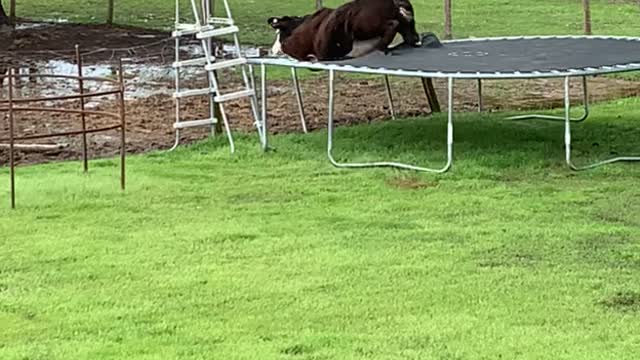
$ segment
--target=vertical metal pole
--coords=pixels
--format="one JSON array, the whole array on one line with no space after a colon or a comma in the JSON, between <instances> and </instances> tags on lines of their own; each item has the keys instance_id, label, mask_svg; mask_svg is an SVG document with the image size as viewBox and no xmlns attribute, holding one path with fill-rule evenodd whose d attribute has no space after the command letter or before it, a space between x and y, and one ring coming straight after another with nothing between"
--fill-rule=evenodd
<instances>
[{"instance_id":1,"label":"vertical metal pole","mask_svg":"<svg viewBox=\"0 0 640 360\"><path fill-rule=\"evenodd\" d=\"M201 6L203 14L203 19L204 25L207 25L209 21L210 15L210 13L209 0L202 0L201 2ZM211 39L212 38L209 38L209 42Z\"/></svg>"},{"instance_id":2,"label":"vertical metal pole","mask_svg":"<svg viewBox=\"0 0 640 360\"><path fill-rule=\"evenodd\" d=\"M584 20L584 32L587 36L592 34L592 29L590 5L590 0L583 0Z\"/></svg>"},{"instance_id":3,"label":"vertical metal pole","mask_svg":"<svg viewBox=\"0 0 640 360\"><path fill-rule=\"evenodd\" d=\"M266 64L261 64L261 109L262 131L262 137L263 137L262 141L263 151L267 151L268 147L268 131L267 108L267 98L266 75Z\"/></svg>"},{"instance_id":4,"label":"vertical metal pole","mask_svg":"<svg viewBox=\"0 0 640 360\"><path fill-rule=\"evenodd\" d=\"M447 169L451 166L453 159L453 112L454 108L453 104L454 84L454 79L450 77L448 80L448 111L447 134L447 156L448 160L446 168Z\"/></svg>"},{"instance_id":5,"label":"vertical metal pole","mask_svg":"<svg viewBox=\"0 0 640 360\"><path fill-rule=\"evenodd\" d=\"M75 45L76 55L78 76L80 99L81 116L82 134L82 143L83 169L85 173L88 172L87 138L86 129L86 114L84 113L85 109L85 100L83 96L84 94L84 88L83 71L82 69L83 65L82 61L82 57L79 50L79 46L77 44Z\"/></svg>"},{"instance_id":6,"label":"vertical metal pole","mask_svg":"<svg viewBox=\"0 0 640 360\"><path fill-rule=\"evenodd\" d=\"M250 102L252 113L257 121L259 116L258 111L258 106L257 96L250 96ZM239 34L235 33L233 35L234 44L236 49L236 53L238 58L243 58L241 46L238 35ZM251 86L251 82L247 73L245 66L241 66L241 72L243 81L248 91ZM223 4L228 19L231 20L232 18L232 14L227 0L223 0ZM258 127L259 136L263 137L263 135L266 140L266 135L261 134L262 130Z\"/></svg>"},{"instance_id":7,"label":"vertical metal pole","mask_svg":"<svg viewBox=\"0 0 640 360\"><path fill-rule=\"evenodd\" d=\"M258 91L256 88L255 73L254 66L251 64L249 64L249 71L250 85L252 89L256 92L256 97L258 97Z\"/></svg>"},{"instance_id":8,"label":"vertical metal pole","mask_svg":"<svg viewBox=\"0 0 640 360\"><path fill-rule=\"evenodd\" d=\"M450 0L444 0L444 13L445 17L444 28L445 26L444 33L444 38L447 39L451 39L452 37L452 1Z\"/></svg>"},{"instance_id":9,"label":"vertical metal pole","mask_svg":"<svg viewBox=\"0 0 640 360\"><path fill-rule=\"evenodd\" d=\"M253 79L252 66L248 66L249 68L248 73L243 65L242 70L243 76L243 80L247 89L253 90L254 94L250 96L250 103L252 114L254 118L254 126L256 126L259 136L262 136L262 131L260 118L259 111L258 97L257 92L255 88L255 79Z\"/></svg>"},{"instance_id":10,"label":"vertical metal pole","mask_svg":"<svg viewBox=\"0 0 640 360\"><path fill-rule=\"evenodd\" d=\"M9 152L10 174L10 186L11 208L15 210L15 173L14 150L14 124L13 101L13 76L14 72L13 68L9 68L8 77L8 97L9 103L8 108L9 118L9 131L10 135Z\"/></svg>"},{"instance_id":11,"label":"vertical metal pole","mask_svg":"<svg viewBox=\"0 0 640 360\"><path fill-rule=\"evenodd\" d=\"M202 26L202 23L200 19L198 8L196 4L196 0L190 0L192 9L194 16L195 22L197 26Z\"/></svg>"},{"instance_id":12,"label":"vertical metal pole","mask_svg":"<svg viewBox=\"0 0 640 360\"><path fill-rule=\"evenodd\" d=\"M478 95L478 112L482 112L484 111L483 100L483 96L482 79L478 79L477 81Z\"/></svg>"},{"instance_id":13,"label":"vertical metal pole","mask_svg":"<svg viewBox=\"0 0 640 360\"><path fill-rule=\"evenodd\" d=\"M201 0L202 16L202 21L205 26L209 24L209 21L212 15L211 16L210 0ZM209 118L213 118L220 119L216 110L217 104L213 101L213 96L208 96L209 112ZM214 54L212 39L209 37L206 42L206 45L210 54ZM211 135L214 137L219 127L221 130L220 124L216 123L211 125ZM208 71L207 76L212 76L210 71L209 73ZM214 71L213 76L218 76Z\"/></svg>"},{"instance_id":14,"label":"vertical metal pole","mask_svg":"<svg viewBox=\"0 0 640 360\"><path fill-rule=\"evenodd\" d=\"M179 19L180 13L180 0L175 0L175 26L177 31L177 26L180 22L180 17Z\"/></svg>"},{"instance_id":15,"label":"vertical metal pole","mask_svg":"<svg viewBox=\"0 0 640 360\"><path fill-rule=\"evenodd\" d=\"M330 68L329 73L329 77L328 114L328 127L327 150L327 154L330 160L332 159L332 155L331 155L333 144L334 117L334 87L335 77L334 70Z\"/></svg>"},{"instance_id":16,"label":"vertical metal pole","mask_svg":"<svg viewBox=\"0 0 640 360\"><path fill-rule=\"evenodd\" d=\"M570 122L571 124L570 115L570 99L569 88L570 90L569 81L570 77L566 76L564 80L564 96L565 118L565 159L568 165L572 167L571 160L571 133Z\"/></svg>"},{"instance_id":17,"label":"vertical metal pole","mask_svg":"<svg viewBox=\"0 0 640 360\"><path fill-rule=\"evenodd\" d=\"M175 36L174 45L175 57L175 61L178 62L180 61L180 36ZM175 73L174 77L175 83L175 87L176 93L180 92L180 67L176 66L174 69ZM177 124L180 120L180 98L176 96L174 99L175 109L175 121ZM180 21L180 0L175 0L176 7L175 10L175 27L177 31ZM168 150L172 151L178 146L180 139L180 129L175 129L175 141L173 146Z\"/></svg>"},{"instance_id":18,"label":"vertical metal pole","mask_svg":"<svg viewBox=\"0 0 640 360\"><path fill-rule=\"evenodd\" d=\"M260 110L261 106L260 91L256 87L255 70L253 64L248 64L248 69L249 82L250 80L249 87L254 90L254 94L251 98L251 105L256 127L258 131L259 138L262 143L263 137L262 133L263 129L263 125Z\"/></svg>"},{"instance_id":19,"label":"vertical metal pole","mask_svg":"<svg viewBox=\"0 0 640 360\"><path fill-rule=\"evenodd\" d=\"M231 19L232 18L232 14L230 8L228 4L228 0L223 0L223 4L225 8L225 11L227 15L227 18Z\"/></svg>"},{"instance_id":20,"label":"vertical metal pole","mask_svg":"<svg viewBox=\"0 0 640 360\"><path fill-rule=\"evenodd\" d=\"M396 118L394 103L390 85L389 77L385 73L384 77L385 87L387 98L390 108L390 113L393 120L397 119Z\"/></svg>"},{"instance_id":21,"label":"vertical metal pole","mask_svg":"<svg viewBox=\"0 0 640 360\"><path fill-rule=\"evenodd\" d=\"M120 123L121 137L121 175L121 189L125 191L125 169L126 147L126 142L125 138L126 134L125 106L124 95L125 91L123 71L122 60L121 58L119 61L119 83L120 87L119 102L119 106L121 125Z\"/></svg>"},{"instance_id":22,"label":"vertical metal pole","mask_svg":"<svg viewBox=\"0 0 640 360\"><path fill-rule=\"evenodd\" d=\"M219 102L215 108L219 108L219 113L222 119L229 143L230 148L230 152L233 154L235 151L235 146L229 124L228 119L225 112L224 107L222 102ZM212 76L208 76L210 83L211 88L215 89L215 92L210 96L216 96L220 94L220 90L218 84L217 77L215 72L213 72ZM208 65L212 65L211 59L213 55L209 50L206 43L206 39L202 39L201 42L207 64ZM195 0L192 0L192 5L193 5Z\"/></svg>"},{"instance_id":23,"label":"vertical metal pole","mask_svg":"<svg viewBox=\"0 0 640 360\"><path fill-rule=\"evenodd\" d=\"M304 133L307 133L306 116L305 116L303 100L302 98L300 85L298 79L297 70L295 67L291 67L292 78L298 106L301 123Z\"/></svg>"}]
</instances>

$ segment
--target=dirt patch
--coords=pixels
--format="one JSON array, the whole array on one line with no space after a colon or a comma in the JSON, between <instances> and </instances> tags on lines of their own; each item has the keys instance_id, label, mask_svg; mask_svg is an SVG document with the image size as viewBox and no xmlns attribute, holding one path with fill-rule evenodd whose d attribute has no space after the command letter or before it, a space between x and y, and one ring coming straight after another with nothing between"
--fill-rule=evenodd
<instances>
[{"instance_id":1,"label":"dirt patch","mask_svg":"<svg viewBox=\"0 0 640 360\"><path fill-rule=\"evenodd\" d=\"M146 56L150 54L171 53L169 39L170 33L131 27L111 27L104 25L89 25L38 23L20 23L14 32L2 34L4 40L0 42L0 64L6 65L11 64L23 66L30 61L57 59L64 57L73 57L75 52L74 45L78 45L82 52L95 52L87 55L85 61L97 61L112 58L131 56ZM107 52L97 50L101 49L114 49Z\"/></svg>"},{"instance_id":2,"label":"dirt patch","mask_svg":"<svg viewBox=\"0 0 640 360\"><path fill-rule=\"evenodd\" d=\"M126 102L127 132L127 153L138 153L171 147L176 137L172 127L175 120L175 104L170 94L174 89L170 69L173 53L172 43L161 41L169 35L161 32L130 28L110 28L102 26L70 25L47 25L17 32L12 47L0 55L0 66L15 62L48 61L72 56L71 43L79 43L85 52L94 52L84 60L88 66L122 56L128 57L157 78L140 80L139 73L127 75L127 93L133 93L144 87L150 91L129 98ZM389 119L389 109L382 78L356 79L338 74L336 85L336 124L341 125L376 122ZM485 112L559 107L562 103L562 81L554 79L487 81L483 90ZM290 81L268 81L268 114L271 133L301 132L301 127L296 102ZM30 112L16 115L16 134L25 135L75 130L80 126L80 116ZM301 81L309 131L326 128L328 91L326 77L320 76ZM418 79L393 79L392 86L396 112L399 117L423 116L429 114L430 110ZM624 96L638 96L640 92L639 82L601 77L589 80L590 101L608 100ZM16 156L19 164L35 163L81 158L81 137L57 138L58 142L71 144L68 148L47 152L18 152ZM118 132L88 135L90 156L96 158L115 155L119 150ZM248 99L226 104L232 128L237 131L255 131ZM454 111L477 111L477 89L475 81L456 81ZM207 118L209 101L203 97L183 100L181 104L182 120ZM183 130L181 143L186 144L206 138L211 134L208 128ZM35 82L23 84L24 89L31 87L39 91L58 94L65 89L59 85ZM116 109L113 99L101 99L91 104L95 110L112 111ZM446 83L437 79L434 84L443 108L446 109ZM88 117L89 129L113 124L113 120ZM581 103L580 82L576 80L572 84L572 103ZM0 113L0 138L8 136L8 119ZM204 79L195 75L187 84L195 87L204 86ZM8 150L0 148L0 166L8 162ZM57 105L72 108L80 107L77 101ZM225 80L225 86L238 87L239 82ZM133 50L105 50L102 48L120 48L139 47ZM6 91L0 90L0 99L6 98Z\"/></svg>"},{"instance_id":3,"label":"dirt patch","mask_svg":"<svg viewBox=\"0 0 640 360\"><path fill-rule=\"evenodd\" d=\"M635 312L640 311L640 293L627 291L625 292L619 292L601 301L600 305L613 310L624 312Z\"/></svg>"},{"instance_id":4,"label":"dirt patch","mask_svg":"<svg viewBox=\"0 0 640 360\"><path fill-rule=\"evenodd\" d=\"M405 177L397 176L388 180L387 183L390 186L400 189L413 190L417 190L429 188L438 186L438 182L427 182L414 177Z\"/></svg>"}]
</instances>

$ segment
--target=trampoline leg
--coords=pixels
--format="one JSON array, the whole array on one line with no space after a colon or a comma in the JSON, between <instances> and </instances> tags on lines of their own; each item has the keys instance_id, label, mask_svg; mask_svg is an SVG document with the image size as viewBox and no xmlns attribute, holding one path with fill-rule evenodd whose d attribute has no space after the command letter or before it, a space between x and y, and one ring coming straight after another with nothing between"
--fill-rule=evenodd
<instances>
[{"instance_id":1,"label":"trampoline leg","mask_svg":"<svg viewBox=\"0 0 640 360\"><path fill-rule=\"evenodd\" d=\"M583 95L584 113L581 117L577 118L570 118L570 121L577 123L582 122L587 119L590 113L589 109L588 92L587 80L585 76L582 77L583 89ZM507 117L508 120L516 120L539 119L555 121L565 121L565 117L563 116L544 115L536 114L530 114L526 115L521 115L517 116Z\"/></svg>"},{"instance_id":2,"label":"trampoline leg","mask_svg":"<svg viewBox=\"0 0 640 360\"><path fill-rule=\"evenodd\" d=\"M387 98L388 102L389 102L390 114L393 120L397 119L396 118L394 103L390 85L390 83L388 75L384 75L384 79Z\"/></svg>"},{"instance_id":3,"label":"trampoline leg","mask_svg":"<svg viewBox=\"0 0 640 360\"><path fill-rule=\"evenodd\" d=\"M298 79L297 70L295 67L291 67L292 79L297 102L299 111L300 119L302 127L304 133L308 133L306 121L306 117L304 111L304 105L302 97L301 90Z\"/></svg>"},{"instance_id":4,"label":"trampoline leg","mask_svg":"<svg viewBox=\"0 0 640 360\"><path fill-rule=\"evenodd\" d=\"M266 65L261 63L261 114L260 119L262 123L261 142L263 152L268 150L268 133L267 110L267 104L266 73Z\"/></svg>"},{"instance_id":5,"label":"trampoline leg","mask_svg":"<svg viewBox=\"0 0 640 360\"><path fill-rule=\"evenodd\" d=\"M355 168L378 167L391 167L419 171L437 173L443 173L449 170L452 164L453 152L453 78L448 79L449 88L448 99L448 113L447 136L447 162L443 168L435 169L393 162L352 163L340 163L335 160L332 154L333 144L334 118L334 112L335 96L334 92L335 74L335 70L329 69L329 90L327 148L327 155L332 165L339 168Z\"/></svg>"},{"instance_id":6,"label":"trampoline leg","mask_svg":"<svg viewBox=\"0 0 640 360\"><path fill-rule=\"evenodd\" d=\"M430 107L432 113L437 113L441 112L440 106L434 86L431 78L421 78L422 87Z\"/></svg>"},{"instance_id":7,"label":"trampoline leg","mask_svg":"<svg viewBox=\"0 0 640 360\"><path fill-rule=\"evenodd\" d=\"M175 138L173 146L169 149L168 148L167 152L170 152L174 150L179 146L180 136L180 130L178 129L176 129L175 136Z\"/></svg>"},{"instance_id":8,"label":"trampoline leg","mask_svg":"<svg viewBox=\"0 0 640 360\"><path fill-rule=\"evenodd\" d=\"M255 70L253 65L251 64L248 65L249 69L249 76L251 87L256 93L256 98L259 99L259 96L258 91L256 87L255 76ZM260 106L259 102L258 105L259 106Z\"/></svg>"},{"instance_id":9,"label":"trampoline leg","mask_svg":"<svg viewBox=\"0 0 640 360\"><path fill-rule=\"evenodd\" d=\"M254 95L250 97L250 103L252 112L254 119L254 125L256 128L260 139L262 139L262 132L263 130L261 118L258 110L260 106L259 101L259 96L255 86L255 75L253 65L248 65L249 70L248 79L248 86L254 91Z\"/></svg>"},{"instance_id":10,"label":"trampoline leg","mask_svg":"<svg viewBox=\"0 0 640 360\"><path fill-rule=\"evenodd\" d=\"M483 102L483 98L482 89L483 91L482 84L482 79L478 79L477 81L478 99L478 112L483 112L484 110Z\"/></svg>"},{"instance_id":11,"label":"trampoline leg","mask_svg":"<svg viewBox=\"0 0 640 360\"><path fill-rule=\"evenodd\" d=\"M601 161L588 165L580 167L574 165L571 158L571 123L576 121L571 120L570 115L570 107L569 84L569 77L565 77L564 82L564 110L565 132L565 157L567 165L574 171L580 171L595 168L607 164L625 161L625 162L640 161L640 156L632 156L616 157Z\"/></svg>"}]
</instances>

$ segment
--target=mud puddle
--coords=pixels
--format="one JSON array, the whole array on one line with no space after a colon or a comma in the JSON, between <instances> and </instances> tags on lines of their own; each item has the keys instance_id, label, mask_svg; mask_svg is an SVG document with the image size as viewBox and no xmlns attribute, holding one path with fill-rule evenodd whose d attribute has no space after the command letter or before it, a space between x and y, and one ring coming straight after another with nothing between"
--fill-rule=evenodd
<instances>
[{"instance_id":1,"label":"mud puddle","mask_svg":"<svg viewBox=\"0 0 640 360\"><path fill-rule=\"evenodd\" d=\"M53 59L33 62L16 70L19 74L26 75L16 80L14 97L19 98L23 97L35 98L63 96L79 93L79 85L77 80L32 76L36 74L51 75L67 75L76 76L78 72L78 67L73 61L65 59ZM123 58L123 66L125 85L125 100L131 100L145 98L156 95L170 95L174 92L176 71L171 65L173 58L164 57L155 61L143 60L138 60L134 58ZM82 69L84 77L100 77L118 80L118 66L115 61L84 64ZM206 79L206 71L200 66L192 66L179 69L181 83L201 82ZM85 81L84 92L100 92L114 90L117 85L107 82ZM180 47L182 59L204 57L202 47L196 44L188 44ZM234 56L235 48L232 44L224 44L218 47L216 58L228 58ZM245 57L256 57L260 55L260 49L255 47L244 47L240 50ZM7 98L7 79L1 79L0 98ZM98 102L109 99L110 97L96 98L91 100L87 107L97 106ZM46 26L42 24L33 24L39 26Z\"/></svg>"}]
</instances>

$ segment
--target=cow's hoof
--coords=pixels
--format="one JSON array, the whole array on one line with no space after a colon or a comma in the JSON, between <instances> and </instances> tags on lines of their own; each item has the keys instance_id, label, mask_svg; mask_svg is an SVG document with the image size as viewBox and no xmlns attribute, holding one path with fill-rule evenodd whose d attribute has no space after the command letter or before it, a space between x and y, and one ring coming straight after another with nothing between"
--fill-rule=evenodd
<instances>
[{"instance_id":1,"label":"cow's hoof","mask_svg":"<svg viewBox=\"0 0 640 360\"><path fill-rule=\"evenodd\" d=\"M306 57L306 61L313 63L317 63L319 61L317 57L313 55L309 55Z\"/></svg>"},{"instance_id":2,"label":"cow's hoof","mask_svg":"<svg viewBox=\"0 0 640 360\"><path fill-rule=\"evenodd\" d=\"M421 46L429 48L438 48L443 47L443 45L435 34L431 32L422 35L421 42Z\"/></svg>"}]
</instances>

